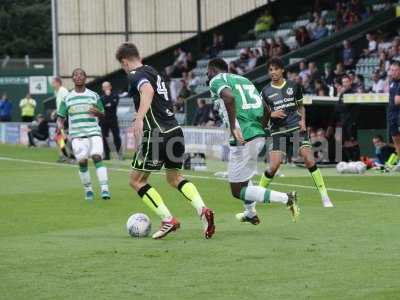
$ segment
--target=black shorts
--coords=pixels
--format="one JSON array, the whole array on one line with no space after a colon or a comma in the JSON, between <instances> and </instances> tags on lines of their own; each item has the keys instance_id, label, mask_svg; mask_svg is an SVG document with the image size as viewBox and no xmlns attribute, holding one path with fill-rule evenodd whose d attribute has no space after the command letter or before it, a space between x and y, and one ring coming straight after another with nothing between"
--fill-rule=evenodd
<instances>
[{"instance_id":1,"label":"black shorts","mask_svg":"<svg viewBox=\"0 0 400 300\"><path fill-rule=\"evenodd\" d=\"M185 149L183 132L181 128L178 128L167 133L162 133L156 129L152 131L144 131L143 139L136 153L133 155L132 168L136 170L151 171L159 171L163 166L167 169L181 169L183 165Z\"/></svg>"},{"instance_id":2,"label":"black shorts","mask_svg":"<svg viewBox=\"0 0 400 300\"><path fill-rule=\"evenodd\" d=\"M295 155L294 151L298 152L301 148L306 147L311 147L311 143L307 132L304 132L299 130L295 130L290 132L284 133L278 133L273 135L267 139L269 146L269 152L275 151L279 151L289 155Z\"/></svg>"},{"instance_id":3,"label":"black shorts","mask_svg":"<svg viewBox=\"0 0 400 300\"><path fill-rule=\"evenodd\" d=\"M400 124L399 120L393 119L395 120L389 120L388 124L389 132L389 136L392 137L400 135Z\"/></svg>"}]
</instances>

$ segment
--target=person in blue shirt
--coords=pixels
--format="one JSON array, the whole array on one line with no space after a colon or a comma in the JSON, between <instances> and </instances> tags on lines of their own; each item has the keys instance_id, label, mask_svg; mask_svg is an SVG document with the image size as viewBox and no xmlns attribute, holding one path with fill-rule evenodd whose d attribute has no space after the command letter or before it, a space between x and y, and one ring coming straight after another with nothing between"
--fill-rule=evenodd
<instances>
[{"instance_id":1,"label":"person in blue shirt","mask_svg":"<svg viewBox=\"0 0 400 300\"><path fill-rule=\"evenodd\" d=\"M392 138L396 149L397 157L398 159L400 156L400 119L399 121L400 115L400 61L393 61L390 67L389 72L391 79L389 87L390 87L389 94L389 103L387 111L387 115L389 134Z\"/></svg>"},{"instance_id":2,"label":"person in blue shirt","mask_svg":"<svg viewBox=\"0 0 400 300\"><path fill-rule=\"evenodd\" d=\"M12 105L10 101L8 100L7 95L5 92L0 100L0 122L10 122L11 120L12 109Z\"/></svg>"}]
</instances>

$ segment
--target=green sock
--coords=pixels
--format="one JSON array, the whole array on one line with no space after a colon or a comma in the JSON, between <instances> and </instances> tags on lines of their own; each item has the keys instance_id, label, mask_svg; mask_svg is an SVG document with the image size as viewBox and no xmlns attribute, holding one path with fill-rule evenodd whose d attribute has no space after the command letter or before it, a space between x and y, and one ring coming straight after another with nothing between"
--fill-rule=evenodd
<instances>
[{"instance_id":1,"label":"green sock","mask_svg":"<svg viewBox=\"0 0 400 300\"><path fill-rule=\"evenodd\" d=\"M140 196L145 204L155 213L163 220L167 220L172 218L172 216L170 212L164 203L161 196L160 195L155 189L148 184L147 184L138 191L139 196Z\"/></svg>"},{"instance_id":2,"label":"green sock","mask_svg":"<svg viewBox=\"0 0 400 300\"><path fill-rule=\"evenodd\" d=\"M260 178L259 186L266 188L268 187L272 180L274 176L271 176L266 170L262 175L261 180Z\"/></svg>"},{"instance_id":3,"label":"green sock","mask_svg":"<svg viewBox=\"0 0 400 300\"><path fill-rule=\"evenodd\" d=\"M320 171L316 165L312 166L314 167L309 168L310 173L314 181L314 183L321 195L321 196L325 196L328 194L325 185L322 175Z\"/></svg>"},{"instance_id":4,"label":"green sock","mask_svg":"<svg viewBox=\"0 0 400 300\"><path fill-rule=\"evenodd\" d=\"M189 200L191 204L196 210L199 216L202 212L202 208L206 206L205 205L195 185L192 183L186 180L182 180L179 184L178 186L178 190Z\"/></svg>"}]
</instances>

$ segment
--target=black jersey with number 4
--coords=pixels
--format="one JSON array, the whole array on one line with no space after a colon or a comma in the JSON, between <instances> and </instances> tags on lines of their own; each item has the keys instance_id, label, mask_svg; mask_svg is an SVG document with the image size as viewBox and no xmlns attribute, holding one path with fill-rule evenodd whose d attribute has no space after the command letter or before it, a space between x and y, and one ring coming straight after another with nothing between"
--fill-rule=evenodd
<instances>
[{"instance_id":1,"label":"black jersey with number 4","mask_svg":"<svg viewBox=\"0 0 400 300\"><path fill-rule=\"evenodd\" d=\"M266 86L262 91L262 96L267 105L269 106L272 112L276 111L283 110L286 115L286 117L282 119L276 119L278 118L271 119L271 135L293 131L300 128L299 123L301 119L301 115L298 111L299 106L303 99L303 95L301 87L295 83L290 81L286 81L280 86L275 86L271 83Z\"/></svg>"},{"instance_id":2,"label":"black jersey with number 4","mask_svg":"<svg viewBox=\"0 0 400 300\"><path fill-rule=\"evenodd\" d=\"M139 111L140 101L140 89L143 84L150 83L154 90L154 94L150 108L145 116L144 123L144 130L153 130L157 128L162 132L169 131L180 126L179 125L173 112L173 106L169 96L168 90L164 81L155 69L146 65L144 65L128 73L129 86L129 95L133 97L136 110Z\"/></svg>"}]
</instances>

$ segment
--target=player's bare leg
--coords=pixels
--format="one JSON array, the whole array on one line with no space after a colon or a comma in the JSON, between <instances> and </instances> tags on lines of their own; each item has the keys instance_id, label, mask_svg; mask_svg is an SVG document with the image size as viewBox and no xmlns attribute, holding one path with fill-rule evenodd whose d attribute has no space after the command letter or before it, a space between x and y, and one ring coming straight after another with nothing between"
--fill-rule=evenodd
<instances>
[{"instance_id":1,"label":"player's bare leg","mask_svg":"<svg viewBox=\"0 0 400 300\"><path fill-rule=\"evenodd\" d=\"M169 184L175 188L176 188L190 201L191 205L195 208L198 215L203 223L203 230L205 238L208 239L212 237L215 232L214 212L206 206L202 198L194 184L187 180L183 177L179 170L175 169L167 169L166 173L166 177Z\"/></svg>"},{"instance_id":2,"label":"player's bare leg","mask_svg":"<svg viewBox=\"0 0 400 300\"><path fill-rule=\"evenodd\" d=\"M133 170L131 174L129 183L131 187L135 190L142 199L145 204L156 214L161 218L161 225L159 230L152 235L153 239L160 239L164 237L170 233L180 228L180 224L176 218L172 216L172 215L167 207L164 203L160 195L155 188L148 184L148 177L150 176L150 172L141 171L137 170Z\"/></svg>"},{"instance_id":3,"label":"player's bare leg","mask_svg":"<svg viewBox=\"0 0 400 300\"><path fill-rule=\"evenodd\" d=\"M328 208L333 207L333 205L328 195L328 193L321 173L319 169L316 164L313 154L311 150L311 147L307 146L305 146L300 148L299 152L300 156L304 159L305 166L309 171L313 179L314 183L318 190L321 196L321 199L324 207Z\"/></svg>"},{"instance_id":4,"label":"player's bare leg","mask_svg":"<svg viewBox=\"0 0 400 300\"><path fill-rule=\"evenodd\" d=\"M82 159L78 161L79 167L79 174L82 185L83 183L85 194L85 200L89 201L93 201L94 197L93 189L92 188L90 174L88 168L88 160L86 159Z\"/></svg>"},{"instance_id":5,"label":"player's bare leg","mask_svg":"<svg viewBox=\"0 0 400 300\"><path fill-rule=\"evenodd\" d=\"M271 182L275 175L279 169L283 158L283 153L280 151L270 151L269 154L269 166L267 170L265 171L260 180L259 185L265 188L267 188Z\"/></svg>"}]
</instances>

